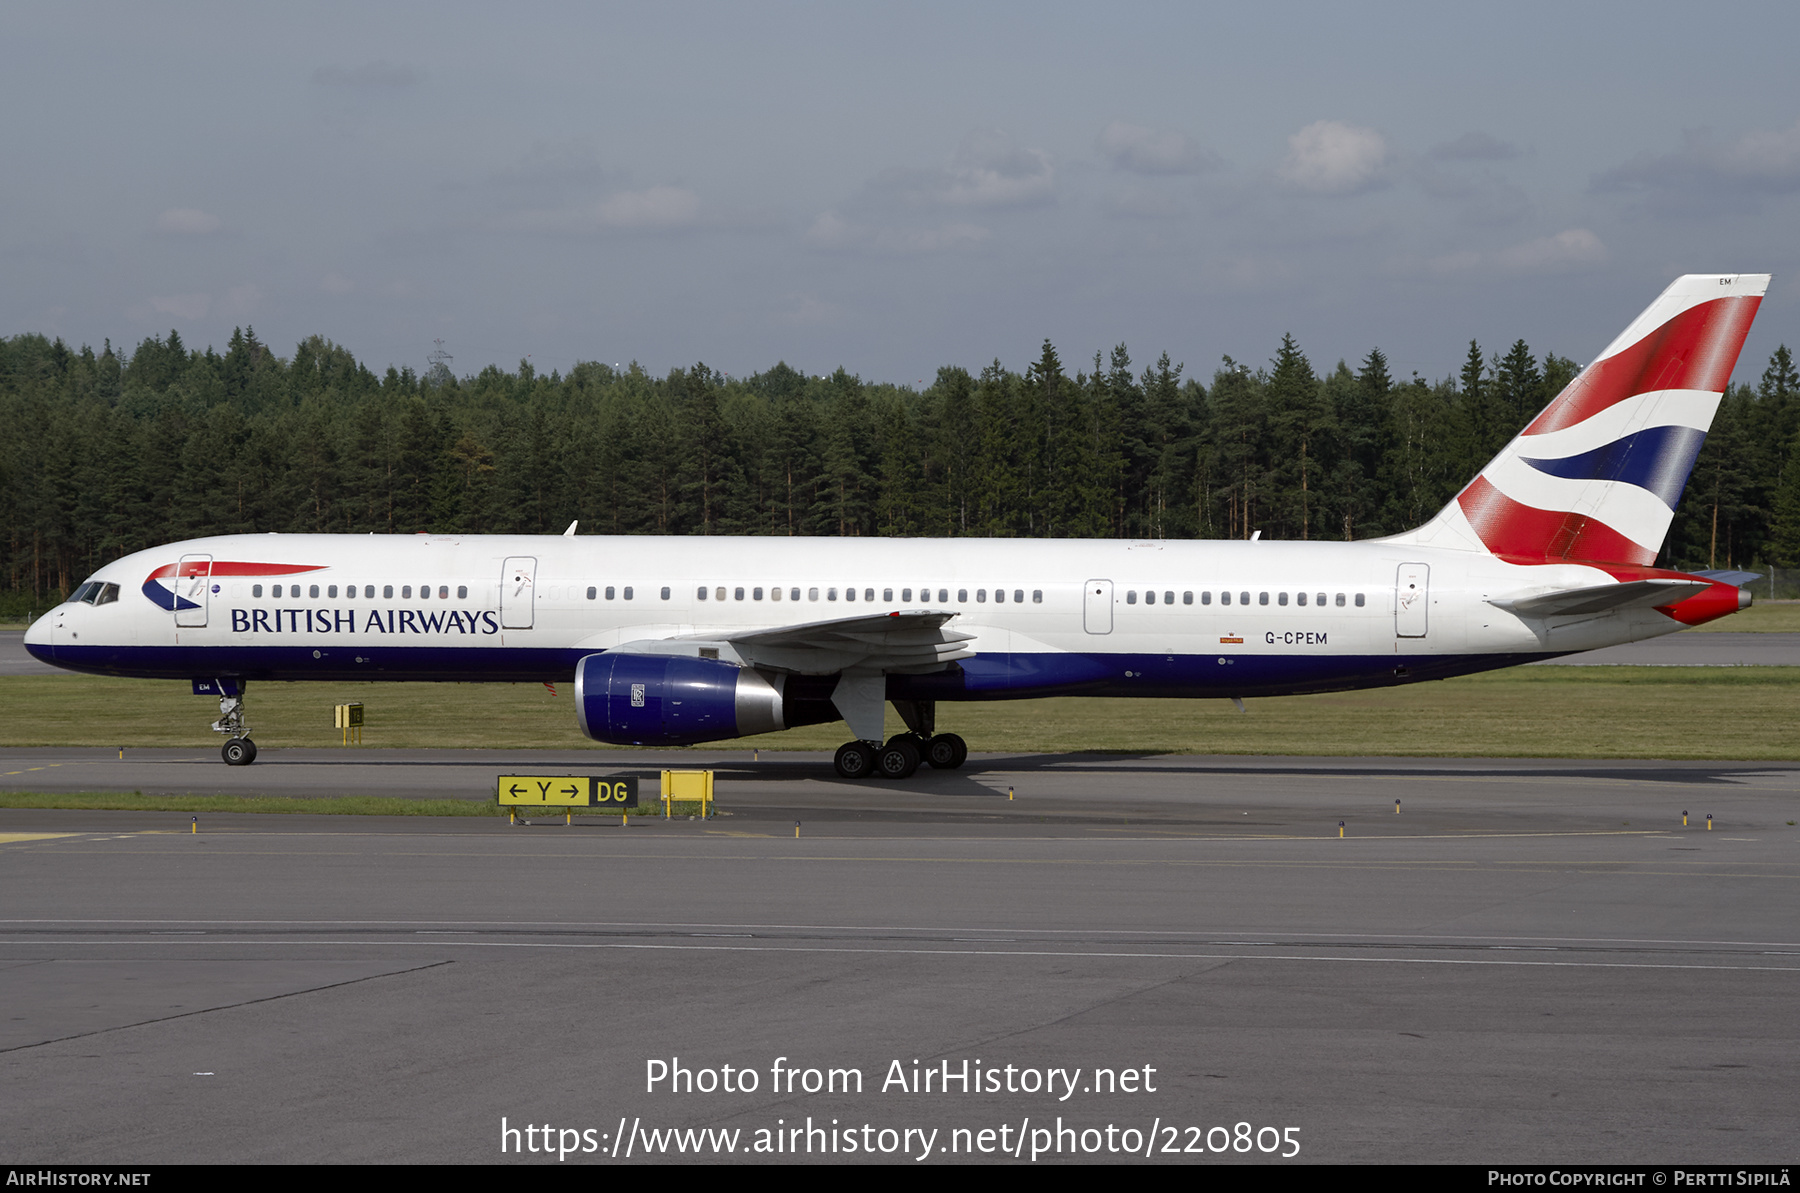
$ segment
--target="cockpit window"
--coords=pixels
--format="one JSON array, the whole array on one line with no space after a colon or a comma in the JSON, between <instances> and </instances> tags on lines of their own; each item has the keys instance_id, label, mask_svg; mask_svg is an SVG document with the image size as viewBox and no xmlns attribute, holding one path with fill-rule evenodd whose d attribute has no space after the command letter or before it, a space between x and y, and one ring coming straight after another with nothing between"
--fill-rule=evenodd
<instances>
[{"instance_id":1,"label":"cockpit window","mask_svg":"<svg viewBox=\"0 0 1800 1193\"><path fill-rule=\"evenodd\" d=\"M89 580L79 586L69 597L66 603L86 603L92 605L99 605L117 602L119 590L116 584Z\"/></svg>"}]
</instances>

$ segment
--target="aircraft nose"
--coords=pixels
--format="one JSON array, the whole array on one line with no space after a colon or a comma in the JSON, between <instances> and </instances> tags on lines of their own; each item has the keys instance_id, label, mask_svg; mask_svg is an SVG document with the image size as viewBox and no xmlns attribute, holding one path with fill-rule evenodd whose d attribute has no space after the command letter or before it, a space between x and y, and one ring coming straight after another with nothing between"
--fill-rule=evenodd
<instances>
[{"instance_id":1,"label":"aircraft nose","mask_svg":"<svg viewBox=\"0 0 1800 1193\"><path fill-rule=\"evenodd\" d=\"M56 611L52 610L40 617L27 628L23 638L23 643L28 653L42 662L55 664L54 631Z\"/></svg>"}]
</instances>

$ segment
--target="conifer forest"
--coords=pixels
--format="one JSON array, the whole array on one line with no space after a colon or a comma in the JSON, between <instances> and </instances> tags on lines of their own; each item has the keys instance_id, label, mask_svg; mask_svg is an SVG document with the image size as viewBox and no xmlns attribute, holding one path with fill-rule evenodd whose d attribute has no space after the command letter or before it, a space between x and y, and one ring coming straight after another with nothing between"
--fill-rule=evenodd
<instances>
[{"instance_id":1,"label":"conifer forest","mask_svg":"<svg viewBox=\"0 0 1800 1193\"><path fill-rule=\"evenodd\" d=\"M560 533L574 520L584 534L965 536L1136 538L1369 539L1424 522L1577 373L1576 362L1517 342L1498 352L1471 341L1460 374L1440 380L1394 378L1381 351L1320 369L1289 335L1263 360L1225 359L1205 378L1163 356L1140 362L1123 345L1069 362L1049 343L1021 370L997 360L978 372L947 365L923 388L868 381L844 371L810 376L781 363L748 377L727 376L698 363L661 376L590 362L544 376L528 364L458 377L442 366L373 372L342 347L314 336L283 356L242 328L222 352L189 348L176 333L97 351L28 333L0 341L0 416L9 430L0 453L0 588L42 609L102 564L136 549L203 535L242 532ZM1686 568L1800 565L1800 375L1784 345L1759 373L1745 360L1722 404L1688 484L1659 564Z\"/></svg>"}]
</instances>

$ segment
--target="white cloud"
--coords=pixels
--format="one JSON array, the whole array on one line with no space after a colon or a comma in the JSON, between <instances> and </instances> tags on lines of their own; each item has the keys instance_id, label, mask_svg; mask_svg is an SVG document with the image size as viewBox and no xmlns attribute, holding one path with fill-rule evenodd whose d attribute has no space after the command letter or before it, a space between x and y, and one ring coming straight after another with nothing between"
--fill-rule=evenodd
<instances>
[{"instance_id":1,"label":"white cloud","mask_svg":"<svg viewBox=\"0 0 1800 1193\"><path fill-rule=\"evenodd\" d=\"M357 89L361 90L401 88L413 86L423 79L423 72L405 64L393 64L383 60L369 62L347 67L335 64L319 67L312 73L312 82L324 86Z\"/></svg>"},{"instance_id":2,"label":"white cloud","mask_svg":"<svg viewBox=\"0 0 1800 1193\"><path fill-rule=\"evenodd\" d=\"M498 222L502 228L522 231L583 234L605 231L673 232L696 227L702 222L701 201L695 193L684 188L669 186L653 186L642 190L616 192L595 203L562 208L525 210L503 216Z\"/></svg>"},{"instance_id":3,"label":"white cloud","mask_svg":"<svg viewBox=\"0 0 1800 1193\"><path fill-rule=\"evenodd\" d=\"M1108 215L1121 218L1152 219L1178 219L1190 214L1188 206L1177 196L1163 189L1149 186L1140 186L1113 193L1103 202Z\"/></svg>"},{"instance_id":4,"label":"white cloud","mask_svg":"<svg viewBox=\"0 0 1800 1193\"><path fill-rule=\"evenodd\" d=\"M987 229L963 221L920 227L875 226L851 221L835 210L821 213L807 230L806 239L817 247L835 250L866 250L889 255L922 255L971 247L985 240L989 234Z\"/></svg>"},{"instance_id":5,"label":"white cloud","mask_svg":"<svg viewBox=\"0 0 1800 1193\"><path fill-rule=\"evenodd\" d=\"M1519 275L1571 273L1604 263L1609 255L1605 245L1592 231L1584 228L1571 228L1555 234L1522 242L1491 252L1463 249L1433 257L1423 263L1425 272L1439 274L1500 273ZM1420 266L1416 261L1400 263L1397 267L1401 272L1411 272Z\"/></svg>"},{"instance_id":6,"label":"white cloud","mask_svg":"<svg viewBox=\"0 0 1800 1193\"><path fill-rule=\"evenodd\" d=\"M897 168L884 171L866 185L851 205L861 208L901 207L906 208L955 207L993 209L1033 206L1051 202L1055 193L1055 171L1049 155L1039 150L1017 147L995 132L975 132L966 137L946 168Z\"/></svg>"},{"instance_id":7,"label":"white cloud","mask_svg":"<svg viewBox=\"0 0 1800 1193\"><path fill-rule=\"evenodd\" d=\"M167 234L185 236L205 236L216 232L223 226L219 216L194 208L173 208L164 211L156 217L155 226L157 230Z\"/></svg>"},{"instance_id":8,"label":"white cloud","mask_svg":"<svg viewBox=\"0 0 1800 1193\"><path fill-rule=\"evenodd\" d=\"M1503 270L1516 273L1541 273L1566 272L1602 263L1607 259L1607 249L1594 233L1584 228L1571 228L1550 236L1527 241L1510 247L1497 254L1496 261Z\"/></svg>"},{"instance_id":9,"label":"white cloud","mask_svg":"<svg viewBox=\"0 0 1800 1193\"><path fill-rule=\"evenodd\" d=\"M1781 194L1800 190L1800 121L1785 129L1750 130L1729 141L1721 141L1707 128L1685 130L1679 148L1662 155L1645 154L1597 176L1593 189L1602 192L1640 191L1658 194L1665 202L1675 195L1741 197L1752 192Z\"/></svg>"},{"instance_id":10,"label":"white cloud","mask_svg":"<svg viewBox=\"0 0 1800 1193\"><path fill-rule=\"evenodd\" d=\"M1441 160L1489 161L1507 160L1521 156L1522 152L1517 146L1481 131L1471 131L1462 134L1451 141L1437 145L1428 150L1428 156Z\"/></svg>"},{"instance_id":11,"label":"white cloud","mask_svg":"<svg viewBox=\"0 0 1800 1193\"><path fill-rule=\"evenodd\" d=\"M601 225L616 228L667 230L689 226L697 222L700 212L700 201L695 193L682 187L654 186L644 190L617 192L604 200L595 208L595 217Z\"/></svg>"},{"instance_id":12,"label":"white cloud","mask_svg":"<svg viewBox=\"0 0 1800 1193\"><path fill-rule=\"evenodd\" d=\"M1335 121L1318 121L1303 128L1288 138L1289 152L1277 172L1279 177L1298 188L1320 194L1349 194L1369 189L1381 183L1391 155L1385 140L1374 130Z\"/></svg>"},{"instance_id":13,"label":"white cloud","mask_svg":"<svg viewBox=\"0 0 1800 1193\"><path fill-rule=\"evenodd\" d=\"M150 306L155 312L191 322L204 319L210 307L210 295L203 293L178 295L152 296L149 300Z\"/></svg>"},{"instance_id":14,"label":"white cloud","mask_svg":"<svg viewBox=\"0 0 1800 1193\"><path fill-rule=\"evenodd\" d=\"M810 295L791 295L787 309L775 312L771 317L773 322L781 326L798 327L822 326L839 322L843 313L836 304L828 303Z\"/></svg>"},{"instance_id":15,"label":"white cloud","mask_svg":"<svg viewBox=\"0 0 1800 1193\"><path fill-rule=\"evenodd\" d=\"M255 284L246 282L228 288L221 306L221 316L230 319L237 319L247 317L261 301L262 291Z\"/></svg>"},{"instance_id":16,"label":"white cloud","mask_svg":"<svg viewBox=\"0 0 1800 1193\"><path fill-rule=\"evenodd\" d=\"M1115 120L1101 134L1097 143L1100 151L1115 168L1141 174L1160 175L1194 173L1217 164L1216 159L1185 133L1151 129Z\"/></svg>"}]
</instances>

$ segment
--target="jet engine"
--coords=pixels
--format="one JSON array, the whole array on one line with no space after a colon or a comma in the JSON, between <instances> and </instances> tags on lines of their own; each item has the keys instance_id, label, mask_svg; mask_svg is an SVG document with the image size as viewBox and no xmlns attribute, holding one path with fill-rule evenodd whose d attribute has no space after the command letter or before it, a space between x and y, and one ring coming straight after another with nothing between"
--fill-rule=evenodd
<instances>
[{"instance_id":1,"label":"jet engine","mask_svg":"<svg viewBox=\"0 0 1800 1193\"><path fill-rule=\"evenodd\" d=\"M789 727L784 715L785 674L770 675L718 659L623 653L602 653L581 658L575 673L575 702L580 725L585 735L605 743L654 746L684 745L776 731Z\"/></svg>"}]
</instances>

